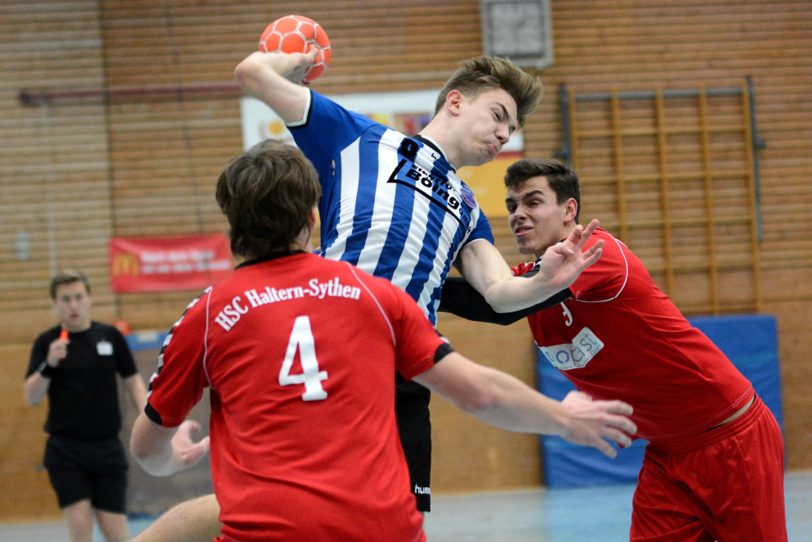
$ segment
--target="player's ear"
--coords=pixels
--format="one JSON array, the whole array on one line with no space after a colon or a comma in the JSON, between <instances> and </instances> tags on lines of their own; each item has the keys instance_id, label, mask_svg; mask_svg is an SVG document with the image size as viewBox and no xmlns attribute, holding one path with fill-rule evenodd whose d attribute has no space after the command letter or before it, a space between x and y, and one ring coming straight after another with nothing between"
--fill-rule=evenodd
<instances>
[{"instance_id":1,"label":"player's ear","mask_svg":"<svg viewBox=\"0 0 812 542\"><path fill-rule=\"evenodd\" d=\"M311 208L309 213L307 219L308 228L311 230L314 228L317 221L317 206L316 208L315 206Z\"/></svg>"},{"instance_id":2,"label":"player's ear","mask_svg":"<svg viewBox=\"0 0 812 542\"><path fill-rule=\"evenodd\" d=\"M578 214L578 203L575 198L568 198L565 204L565 220L574 223Z\"/></svg>"},{"instance_id":3,"label":"player's ear","mask_svg":"<svg viewBox=\"0 0 812 542\"><path fill-rule=\"evenodd\" d=\"M445 107L449 112L450 114L455 115L459 114L460 109L462 103L464 99L464 95L458 90L450 90L446 96L445 103Z\"/></svg>"}]
</instances>

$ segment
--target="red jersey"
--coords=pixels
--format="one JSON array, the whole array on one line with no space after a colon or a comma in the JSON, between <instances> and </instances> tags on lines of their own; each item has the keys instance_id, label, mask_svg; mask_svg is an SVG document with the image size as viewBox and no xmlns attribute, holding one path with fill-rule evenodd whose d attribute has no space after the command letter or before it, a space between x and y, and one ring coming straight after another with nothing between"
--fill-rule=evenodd
<instances>
[{"instance_id":1,"label":"red jersey","mask_svg":"<svg viewBox=\"0 0 812 542\"><path fill-rule=\"evenodd\" d=\"M211 414L211 468L223 526L223 539L246 541L322 541L424 541L421 513L417 512L394 415L395 371L409 379L433 366L435 352L444 343L411 298L386 280L373 277L344 262L329 261L311 254L298 254L241 266L226 280L209 289L188 308L171 332L152 380L148 406L166 427L178 426L201 397L204 387L210 386Z\"/></svg>"},{"instance_id":2,"label":"red jersey","mask_svg":"<svg viewBox=\"0 0 812 542\"><path fill-rule=\"evenodd\" d=\"M755 394L752 385L702 332L691 325L666 295L658 289L643 263L620 241L600 227L590 238L589 245L603 239L605 243L602 256L597 263L585 270L570 288L572 297L558 305L533 313L528 319L536 343L544 357L578 388L597 399L620 399L634 406L633 421L638 425L638 436L665 450L674 444L684 445L687 438L697 435L727 418ZM525 274L533 268L534 264L523 264L513 270L515 274Z\"/></svg>"}]
</instances>

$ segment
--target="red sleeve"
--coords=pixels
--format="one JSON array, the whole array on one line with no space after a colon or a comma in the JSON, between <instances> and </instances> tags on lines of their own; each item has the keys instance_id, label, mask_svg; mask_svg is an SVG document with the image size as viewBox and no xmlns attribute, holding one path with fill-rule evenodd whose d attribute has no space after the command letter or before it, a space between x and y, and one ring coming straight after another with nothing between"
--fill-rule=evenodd
<instances>
[{"instance_id":1,"label":"red sleeve","mask_svg":"<svg viewBox=\"0 0 812 542\"><path fill-rule=\"evenodd\" d=\"M203 389L209 384L205 373L206 305L210 300L210 289L191 303L170 331L160 354L157 368L150 381L148 400L147 413L154 422L166 427L176 427L183 421L194 406L200 401Z\"/></svg>"},{"instance_id":2,"label":"red sleeve","mask_svg":"<svg viewBox=\"0 0 812 542\"><path fill-rule=\"evenodd\" d=\"M606 301L616 298L623 290L627 282L629 274L629 265L626 254L627 249L623 243L600 227L587 242L587 247L594 245L600 239L604 239L604 245L601 257L595 264L584 270L581 274L569 288L574 299L581 301Z\"/></svg>"},{"instance_id":3,"label":"red sleeve","mask_svg":"<svg viewBox=\"0 0 812 542\"><path fill-rule=\"evenodd\" d=\"M445 343L431 324L414 300L407 294L386 280L384 287L389 290L387 311L390 315L395 337L397 370L404 378L409 379L431 368L435 362L435 354L438 348Z\"/></svg>"}]
</instances>

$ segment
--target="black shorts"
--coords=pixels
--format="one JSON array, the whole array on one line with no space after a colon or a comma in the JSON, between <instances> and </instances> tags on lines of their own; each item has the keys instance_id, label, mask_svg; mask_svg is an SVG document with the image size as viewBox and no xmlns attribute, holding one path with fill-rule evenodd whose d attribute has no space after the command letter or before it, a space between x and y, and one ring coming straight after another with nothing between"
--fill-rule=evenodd
<instances>
[{"instance_id":1,"label":"black shorts","mask_svg":"<svg viewBox=\"0 0 812 542\"><path fill-rule=\"evenodd\" d=\"M50 436L46 444L44 462L52 485L56 493L60 509L85 499L89 499L93 508L114 513L125 513L126 505L127 472L128 466L124 449L118 437L99 441L89 441Z\"/></svg>"},{"instance_id":2,"label":"black shorts","mask_svg":"<svg viewBox=\"0 0 812 542\"><path fill-rule=\"evenodd\" d=\"M396 415L399 432L409 470L411 482L411 488L417 500L417 509L422 512L430 512L431 426L429 412L430 393L428 389L414 382L408 381L397 375L396 386Z\"/></svg>"}]
</instances>

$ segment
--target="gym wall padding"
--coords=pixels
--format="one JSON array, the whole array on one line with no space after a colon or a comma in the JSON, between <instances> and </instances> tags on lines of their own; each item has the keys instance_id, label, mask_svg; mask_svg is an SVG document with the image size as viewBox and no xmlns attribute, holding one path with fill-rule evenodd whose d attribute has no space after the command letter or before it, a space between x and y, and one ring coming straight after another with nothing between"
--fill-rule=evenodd
<instances>
[{"instance_id":1,"label":"gym wall padding","mask_svg":"<svg viewBox=\"0 0 812 542\"><path fill-rule=\"evenodd\" d=\"M731 360L736 366L753 384L758 394L775 416L783 429L783 422L776 319L771 315L756 314L713 317L701 317L689 318L692 324L708 336ZM595 450L573 445L557 437L540 437L545 486L554 488L596 486L635 482L642 462L646 441L637 439L629 449L621 449L615 459L607 458ZM556 399L562 399L574 387L561 372L553 368L540 354L537 358L538 387L540 391Z\"/></svg>"}]
</instances>

